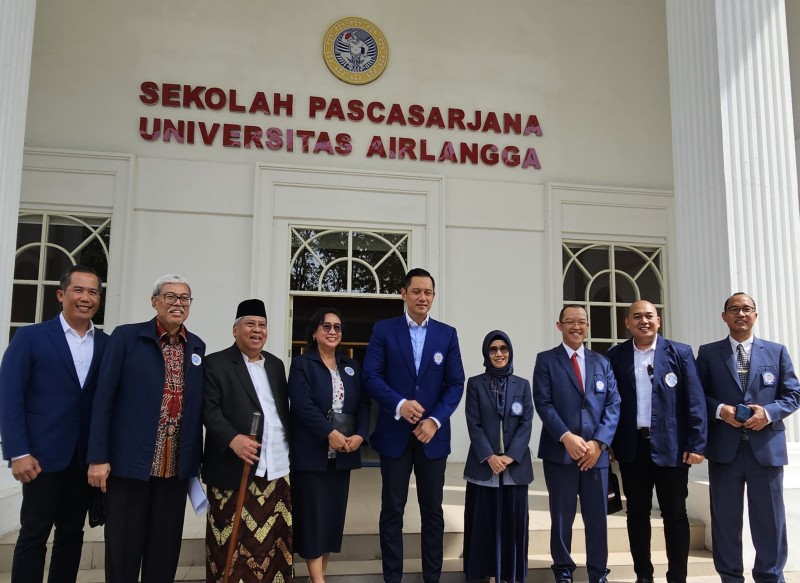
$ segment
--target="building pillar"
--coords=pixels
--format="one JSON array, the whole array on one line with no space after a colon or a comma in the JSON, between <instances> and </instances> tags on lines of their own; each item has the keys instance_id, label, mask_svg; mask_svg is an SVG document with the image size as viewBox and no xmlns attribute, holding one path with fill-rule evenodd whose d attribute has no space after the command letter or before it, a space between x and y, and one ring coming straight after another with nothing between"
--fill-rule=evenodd
<instances>
[{"instance_id":1,"label":"building pillar","mask_svg":"<svg viewBox=\"0 0 800 583\"><path fill-rule=\"evenodd\" d=\"M675 258L671 266L674 337L697 345L722 338L728 331L721 319L724 299L736 291L745 291L756 299L759 316L755 335L787 345L795 362L800 363L800 215L784 0L667 0L667 13L675 191ZM788 441L800 442L800 414L788 418Z\"/></svg>"},{"instance_id":2,"label":"building pillar","mask_svg":"<svg viewBox=\"0 0 800 583\"><path fill-rule=\"evenodd\" d=\"M7 345L11 311L11 301L16 242L26 118L36 4L35 0L0 0L0 342L0 355ZM3 468L0 472L0 534L4 534L18 527L21 496L18 483L13 479L10 470Z\"/></svg>"},{"instance_id":3,"label":"building pillar","mask_svg":"<svg viewBox=\"0 0 800 583\"><path fill-rule=\"evenodd\" d=\"M675 251L670 263L673 329L674 337L696 346L724 337L728 329L721 320L724 299L736 291L748 292L756 300L759 314L755 335L787 345L797 367L800 363L800 215L784 0L667 0L667 16L675 198ZM784 485L790 532L800 529L800 479L800 412L786 419L790 461ZM705 464L691 471L696 480L690 487L690 511L708 523L707 482L702 482ZM744 529L745 567L751 566L754 553L748 527ZM709 548L712 543L708 527L705 540ZM798 568L796 556L787 567ZM698 495L705 487L706 499Z\"/></svg>"},{"instance_id":4,"label":"building pillar","mask_svg":"<svg viewBox=\"0 0 800 583\"><path fill-rule=\"evenodd\" d=\"M0 287L0 354L7 346L10 317L12 285L20 193L26 118L36 2L32 0L0 0L0 101Z\"/></svg>"}]
</instances>

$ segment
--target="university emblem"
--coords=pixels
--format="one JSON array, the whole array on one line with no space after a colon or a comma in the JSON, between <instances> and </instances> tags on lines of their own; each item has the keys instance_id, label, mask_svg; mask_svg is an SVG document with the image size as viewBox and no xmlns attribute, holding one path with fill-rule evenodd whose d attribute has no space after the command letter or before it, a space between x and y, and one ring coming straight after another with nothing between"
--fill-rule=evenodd
<instances>
[{"instance_id":1,"label":"university emblem","mask_svg":"<svg viewBox=\"0 0 800 583\"><path fill-rule=\"evenodd\" d=\"M323 58L330 71L339 79L349 84L360 85L370 83L379 77L385 69L388 61L388 45L383 34L377 26L367 20L356 17L348 17L338 21L329 28L323 39Z\"/></svg>"}]
</instances>

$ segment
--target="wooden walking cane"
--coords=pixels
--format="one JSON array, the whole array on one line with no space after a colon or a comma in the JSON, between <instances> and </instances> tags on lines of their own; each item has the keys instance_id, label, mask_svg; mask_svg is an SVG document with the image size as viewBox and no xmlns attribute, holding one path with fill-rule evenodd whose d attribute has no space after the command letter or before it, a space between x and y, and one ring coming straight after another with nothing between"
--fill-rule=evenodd
<instances>
[{"instance_id":1,"label":"wooden walking cane","mask_svg":"<svg viewBox=\"0 0 800 583\"><path fill-rule=\"evenodd\" d=\"M236 504L235 512L233 518L231 534L228 543L228 548L223 578L223 583L228 583L229 578L231 571L234 552L238 544L238 534L246 491L251 465L243 461L243 468L239 491ZM262 415L260 412L254 412L252 418L250 434L250 439L255 440Z\"/></svg>"}]
</instances>

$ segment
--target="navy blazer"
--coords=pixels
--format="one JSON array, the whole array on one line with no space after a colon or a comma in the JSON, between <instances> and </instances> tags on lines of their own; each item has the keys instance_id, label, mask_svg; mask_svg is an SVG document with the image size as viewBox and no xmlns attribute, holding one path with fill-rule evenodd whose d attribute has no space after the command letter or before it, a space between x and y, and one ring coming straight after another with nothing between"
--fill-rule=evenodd
<instances>
[{"instance_id":1,"label":"navy blazer","mask_svg":"<svg viewBox=\"0 0 800 583\"><path fill-rule=\"evenodd\" d=\"M620 417L620 399L614 374L606 358L588 349L584 349L585 366L584 391L580 390L571 361L563 344L552 349L539 353L536 360L533 379L533 393L536 410L543 423L539 446L538 457L546 461L561 464L576 464L569 455L564 444L558 440L567 432L581 436L585 441L596 440L610 446L613 440ZM605 468L609 465L608 452L603 450L594 467Z\"/></svg>"},{"instance_id":2,"label":"navy blazer","mask_svg":"<svg viewBox=\"0 0 800 583\"><path fill-rule=\"evenodd\" d=\"M733 461L740 443L742 429L734 427L715 417L719 404L735 405L739 403L751 403L760 405L765 408L772 422L760 431L749 431L750 446L757 461L764 466L779 466L788 464L784 419L800 407L800 385L787 350L785 346L754 337L751 350L747 390L743 396L737 370L736 358L729 338L700 347L697 360L698 370L705 392L708 416L710 420L706 456L710 461L725 463Z\"/></svg>"},{"instance_id":3,"label":"navy blazer","mask_svg":"<svg viewBox=\"0 0 800 583\"><path fill-rule=\"evenodd\" d=\"M159 422L164 389L165 365L156 330L156 318L146 322L119 326L113 331L100 367L89 438L88 463L110 463L113 476L149 481L155 451L157 426ZM187 331L184 365L185 384L178 460L179 464L179 478L187 479L198 475L202 448L201 408L203 384L202 358L206 346L199 337Z\"/></svg>"},{"instance_id":4,"label":"navy blazer","mask_svg":"<svg viewBox=\"0 0 800 583\"><path fill-rule=\"evenodd\" d=\"M434 417L442 424L430 442L424 445L424 452L430 460L445 457L450 453L450 418L463 396L465 377L455 328L430 318L418 374L416 372L408 323L405 315L375 323L363 365L364 390L379 404L377 423L371 441L374 451L391 458L399 457L405 449L414 426L403 418L395 419L396 406L402 399L417 400L425 410L423 418Z\"/></svg>"},{"instance_id":5,"label":"navy blazer","mask_svg":"<svg viewBox=\"0 0 800 583\"><path fill-rule=\"evenodd\" d=\"M291 422L293 427L290 443L292 469L304 471L326 471L328 464L328 436L334 428L326 417L332 406L332 380L330 371L317 351L309 351L294 358L290 368L288 386ZM356 433L366 440L369 429L370 405L368 397L362 392L360 367L357 361L337 353L336 363L344 387L344 400L342 412L356 417ZM360 449L354 452L344 453L336 452L336 469L353 469L361 467Z\"/></svg>"},{"instance_id":6,"label":"navy blazer","mask_svg":"<svg viewBox=\"0 0 800 583\"><path fill-rule=\"evenodd\" d=\"M85 463L92 402L95 392L98 370L109 336L100 329L94 328L94 355L82 390L61 322L58 316L51 320L18 329L4 354L0 368L0 433L2 437L3 458L7 460L26 454L32 454L44 472L60 471L68 466L77 450L80 462Z\"/></svg>"},{"instance_id":7,"label":"navy blazer","mask_svg":"<svg viewBox=\"0 0 800 583\"><path fill-rule=\"evenodd\" d=\"M230 449L230 443L238 434L249 435L254 411L263 414L256 435L256 440L261 444L266 419L242 353L235 343L224 350L208 355L204 360L203 419L206 431L202 471L203 479L208 485L227 490L238 489L244 462ZM262 350L265 371L277 412L288 438L289 434L289 406L285 369L282 359ZM251 464L250 476L255 476L258 464Z\"/></svg>"},{"instance_id":8,"label":"navy blazer","mask_svg":"<svg viewBox=\"0 0 800 583\"><path fill-rule=\"evenodd\" d=\"M501 417L498 413L495 396L491 392L490 386L491 376L486 373L468 379L465 406L465 414L470 440L470 445L464 470L464 477L479 481L488 481L492 476L492 470L486 462L487 458L494 454L499 454L500 426ZM503 442L506 454L515 461L507 468L516 486L533 482L533 472L529 444L532 431L533 409L530 384L523 378L510 374L507 378L504 412L502 418Z\"/></svg>"},{"instance_id":9,"label":"navy blazer","mask_svg":"<svg viewBox=\"0 0 800 583\"><path fill-rule=\"evenodd\" d=\"M706 448L707 422L705 399L690 345L667 340L658 334L653 365L651 431L651 456L656 465L667 467L686 467L682 460L684 451L704 454ZM621 400L621 411L619 425L613 442L614 454L619 461L625 463L635 460L637 445L637 401L632 338L610 349L608 355L616 378ZM667 377L671 373L676 376L677 383L673 388L667 384Z\"/></svg>"}]
</instances>

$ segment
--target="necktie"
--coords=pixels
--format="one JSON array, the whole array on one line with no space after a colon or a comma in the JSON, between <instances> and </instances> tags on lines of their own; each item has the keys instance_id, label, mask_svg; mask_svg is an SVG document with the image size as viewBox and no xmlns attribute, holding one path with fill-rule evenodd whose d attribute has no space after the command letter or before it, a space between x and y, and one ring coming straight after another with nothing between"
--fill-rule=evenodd
<instances>
[{"instance_id":1,"label":"necktie","mask_svg":"<svg viewBox=\"0 0 800 583\"><path fill-rule=\"evenodd\" d=\"M574 352L571 359L572 364L575 374L578 385L582 394L583 394L585 390L584 387L578 360L578 356L577 352Z\"/></svg>"},{"instance_id":2,"label":"necktie","mask_svg":"<svg viewBox=\"0 0 800 583\"><path fill-rule=\"evenodd\" d=\"M749 371L749 363L746 357L744 348L742 344L737 345L737 371L743 393L746 392L747 386L747 382Z\"/></svg>"}]
</instances>

